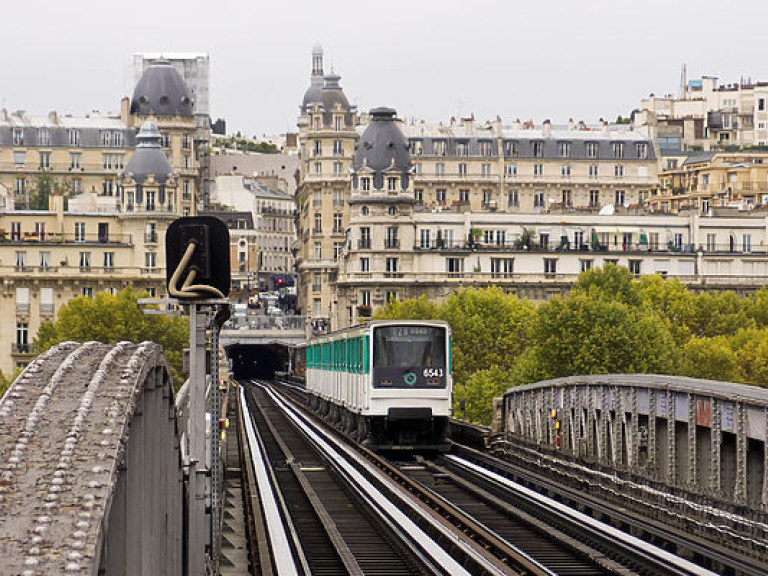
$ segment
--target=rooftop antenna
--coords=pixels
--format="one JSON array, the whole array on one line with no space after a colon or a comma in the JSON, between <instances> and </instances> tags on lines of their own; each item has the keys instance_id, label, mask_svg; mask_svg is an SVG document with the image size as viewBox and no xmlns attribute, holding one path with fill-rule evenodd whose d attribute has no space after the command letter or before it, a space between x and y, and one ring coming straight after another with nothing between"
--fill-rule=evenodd
<instances>
[{"instance_id":1,"label":"rooftop antenna","mask_svg":"<svg viewBox=\"0 0 768 576\"><path fill-rule=\"evenodd\" d=\"M687 64L683 62L681 69L680 99L686 100L688 95L687 74Z\"/></svg>"}]
</instances>

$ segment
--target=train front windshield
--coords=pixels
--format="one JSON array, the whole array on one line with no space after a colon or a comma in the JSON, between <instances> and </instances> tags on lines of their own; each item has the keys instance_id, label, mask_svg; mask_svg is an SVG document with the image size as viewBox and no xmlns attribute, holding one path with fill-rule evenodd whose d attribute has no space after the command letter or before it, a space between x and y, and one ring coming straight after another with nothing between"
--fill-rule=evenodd
<instances>
[{"instance_id":1,"label":"train front windshield","mask_svg":"<svg viewBox=\"0 0 768 576\"><path fill-rule=\"evenodd\" d=\"M374 327L373 344L374 387L412 388L421 387L441 387L445 385L447 372L446 351L446 332L444 328L427 326L406 325Z\"/></svg>"}]
</instances>

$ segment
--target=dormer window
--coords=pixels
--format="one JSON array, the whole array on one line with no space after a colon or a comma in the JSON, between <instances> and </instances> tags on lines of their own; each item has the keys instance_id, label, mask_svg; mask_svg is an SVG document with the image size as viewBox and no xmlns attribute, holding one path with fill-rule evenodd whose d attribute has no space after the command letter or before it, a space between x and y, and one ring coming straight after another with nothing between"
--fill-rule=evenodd
<instances>
[{"instance_id":1,"label":"dormer window","mask_svg":"<svg viewBox=\"0 0 768 576\"><path fill-rule=\"evenodd\" d=\"M387 187L388 191L396 191L397 189L397 178L395 177L389 177L387 180Z\"/></svg>"},{"instance_id":2,"label":"dormer window","mask_svg":"<svg viewBox=\"0 0 768 576\"><path fill-rule=\"evenodd\" d=\"M363 192L364 191L369 191L371 188L370 178L366 177L365 177L361 179L361 184Z\"/></svg>"},{"instance_id":3,"label":"dormer window","mask_svg":"<svg viewBox=\"0 0 768 576\"><path fill-rule=\"evenodd\" d=\"M423 155L423 145L421 140L411 140L409 143L409 151L411 155Z\"/></svg>"}]
</instances>

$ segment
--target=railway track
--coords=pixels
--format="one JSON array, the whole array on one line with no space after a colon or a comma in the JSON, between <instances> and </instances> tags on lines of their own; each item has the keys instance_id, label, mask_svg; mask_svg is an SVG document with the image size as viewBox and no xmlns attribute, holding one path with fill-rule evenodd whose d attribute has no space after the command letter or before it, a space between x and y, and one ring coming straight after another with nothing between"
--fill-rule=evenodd
<instances>
[{"instance_id":1,"label":"railway track","mask_svg":"<svg viewBox=\"0 0 768 576\"><path fill-rule=\"evenodd\" d=\"M584 479L574 485L575 478L568 478L572 481L566 484L561 476L554 475L559 481L554 482L543 465L536 472L529 461L522 466L464 446L454 446L453 454L516 483L549 496L564 506L585 512L592 518L614 527L620 527L623 532L632 534L663 549L693 560L699 565L720 574L751 576L764 576L768 557L757 552L758 546L747 546L743 552L736 545L741 539L719 531L717 525L701 526L701 521L692 516L685 521L678 516L676 525L665 523L650 517L645 510L634 508L631 499L609 498L600 491L601 486ZM616 503L624 502L624 507Z\"/></svg>"},{"instance_id":2,"label":"railway track","mask_svg":"<svg viewBox=\"0 0 768 576\"><path fill-rule=\"evenodd\" d=\"M403 573L443 573L444 569L420 558L427 539L440 547L472 574L491 573L520 574L713 574L707 570L578 513L564 514L560 504L551 500L532 502L538 494L519 497L527 503L513 505L507 480L474 464L449 455L440 459L388 462L358 447L353 448L338 439L338 453L332 456L301 452L292 443L298 440L283 440L276 460L293 463L292 479L281 479L287 486L299 484L295 463L311 471L331 471L329 463L343 459L377 487L382 497L400 510L411 523L406 527L402 517L388 533L380 527L375 530L388 534L384 539L401 560ZM334 549L358 559L357 553L341 533L333 532L340 525L355 525L331 508L319 509L312 502L330 503L334 499L325 495L326 484L315 478L307 478L301 494L289 496L291 502L302 502L297 510L315 510L311 515L325 520L322 530L331 535L332 544L323 546L324 551ZM258 425L274 433L287 429L287 424L275 411L271 425L266 419ZM420 532L424 540L419 544L405 544L397 539L412 531ZM336 564L341 573L370 573L362 566ZM357 496L341 505L345 511L371 498ZM373 564L380 565L378 558L386 548L378 544L373 547ZM382 473L397 481L394 486L381 479ZM368 464L361 464L356 453L363 453ZM277 409L266 406L259 411L271 413ZM336 484L334 489L346 493L351 491ZM259 390L262 404L269 393ZM463 545L468 542L473 544L469 551ZM360 558L368 558L366 548ZM380 573L397 573L391 570Z\"/></svg>"},{"instance_id":3,"label":"railway track","mask_svg":"<svg viewBox=\"0 0 768 576\"><path fill-rule=\"evenodd\" d=\"M258 509L263 511L267 533L256 539L270 546L271 573L300 574L318 573L335 574L547 574L547 571L513 571L463 536L449 530L425 508L387 489L379 473L340 440L310 425L304 417L292 411L273 393L263 388L249 387L248 394L241 394L241 402L248 404L251 414L241 420L243 425L248 430L250 457L254 459L259 493ZM436 536L450 544L450 552L436 542Z\"/></svg>"}]
</instances>

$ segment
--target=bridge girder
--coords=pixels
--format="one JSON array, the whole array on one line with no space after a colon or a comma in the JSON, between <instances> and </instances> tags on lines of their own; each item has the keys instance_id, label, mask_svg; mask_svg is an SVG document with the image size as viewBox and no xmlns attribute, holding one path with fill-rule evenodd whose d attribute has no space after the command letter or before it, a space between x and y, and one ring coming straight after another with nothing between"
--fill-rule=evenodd
<instances>
[{"instance_id":1,"label":"bridge girder","mask_svg":"<svg viewBox=\"0 0 768 576\"><path fill-rule=\"evenodd\" d=\"M111 574L180 574L182 570L183 480L172 385L161 347L151 342L107 344L66 342L55 346L32 362L13 384L0 402L0 545L5 571L16 574L106 573Z\"/></svg>"}]
</instances>

